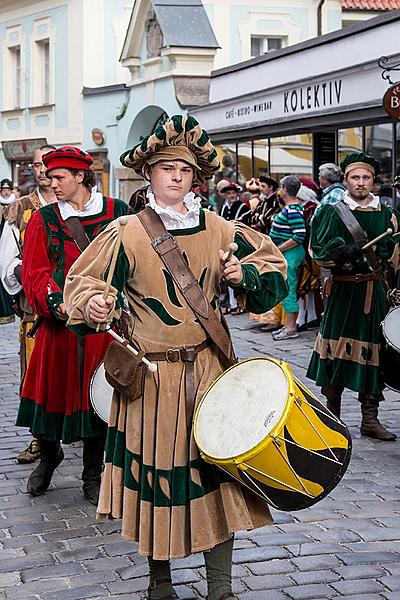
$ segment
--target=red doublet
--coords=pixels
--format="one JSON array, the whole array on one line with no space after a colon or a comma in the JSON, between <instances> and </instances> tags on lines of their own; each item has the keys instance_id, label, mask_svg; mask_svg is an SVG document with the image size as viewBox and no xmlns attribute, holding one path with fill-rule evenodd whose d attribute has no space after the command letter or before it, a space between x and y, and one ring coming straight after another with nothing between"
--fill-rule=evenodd
<instances>
[{"instance_id":1,"label":"red doublet","mask_svg":"<svg viewBox=\"0 0 400 600\"><path fill-rule=\"evenodd\" d=\"M78 354L78 336L66 327L66 322L55 318L55 307L62 302L62 289L69 269L81 253L61 216L57 205L51 205L34 213L26 230L23 265L23 285L28 300L36 314L43 318L35 338L35 345L23 387L17 425L29 427L32 433L47 440L61 440L68 443L99 434L102 429L102 424L91 409L89 398L89 385L92 374L103 358L111 339L108 334L88 334L82 340L84 346L83 383L81 387ZM122 214L127 214L129 208L125 203L109 198L104 200L102 213L93 216L80 218L89 239L93 239L102 228Z\"/></svg>"}]
</instances>

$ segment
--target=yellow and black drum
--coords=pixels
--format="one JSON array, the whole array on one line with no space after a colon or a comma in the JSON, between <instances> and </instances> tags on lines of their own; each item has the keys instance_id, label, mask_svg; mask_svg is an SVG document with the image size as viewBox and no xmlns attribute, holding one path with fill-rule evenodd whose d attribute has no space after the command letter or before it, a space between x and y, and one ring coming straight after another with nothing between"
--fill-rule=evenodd
<instances>
[{"instance_id":1,"label":"yellow and black drum","mask_svg":"<svg viewBox=\"0 0 400 600\"><path fill-rule=\"evenodd\" d=\"M289 511L303 509L313 505L332 491L345 473L351 454L351 438L345 425L331 413L294 377L289 366L285 363L277 360L259 357L241 361L226 371L209 387L196 411L194 425L194 435L202 457L205 461L217 465L263 498L275 508Z\"/></svg>"}]
</instances>

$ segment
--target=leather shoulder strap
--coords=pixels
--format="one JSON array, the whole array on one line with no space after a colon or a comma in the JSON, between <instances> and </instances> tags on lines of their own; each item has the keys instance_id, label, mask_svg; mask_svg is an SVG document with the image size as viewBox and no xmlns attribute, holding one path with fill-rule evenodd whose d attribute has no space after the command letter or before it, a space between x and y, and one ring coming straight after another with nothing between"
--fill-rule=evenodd
<instances>
[{"instance_id":1,"label":"leather shoulder strap","mask_svg":"<svg viewBox=\"0 0 400 600\"><path fill-rule=\"evenodd\" d=\"M146 208L136 215L152 241L152 245L167 269L188 304L209 336L230 363L234 363L234 354L231 339L216 315L202 289L189 267L172 235L166 229L159 215L152 208Z\"/></svg>"},{"instance_id":2,"label":"leather shoulder strap","mask_svg":"<svg viewBox=\"0 0 400 600\"><path fill-rule=\"evenodd\" d=\"M72 216L67 218L65 222L74 239L75 242L81 252L83 252L87 248L90 243L90 241L78 216Z\"/></svg>"},{"instance_id":3,"label":"leather shoulder strap","mask_svg":"<svg viewBox=\"0 0 400 600\"><path fill-rule=\"evenodd\" d=\"M342 221L352 236L355 242L361 246L366 244L369 240L366 234L361 227L359 223L350 209L342 200L341 200L333 204ZM365 256L370 267L374 270L378 264L379 260L371 246L366 252Z\"/></svg>"}]
</instances>

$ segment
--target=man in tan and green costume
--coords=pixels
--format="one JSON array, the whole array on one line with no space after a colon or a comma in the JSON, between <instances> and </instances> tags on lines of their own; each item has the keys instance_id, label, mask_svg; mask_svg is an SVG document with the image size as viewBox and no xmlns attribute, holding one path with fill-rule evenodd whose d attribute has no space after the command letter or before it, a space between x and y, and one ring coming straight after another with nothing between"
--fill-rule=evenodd
<instances>
[{"instance_id":1,"label":"man in tan and green costume","mask_svg":"<svg viewBox=\"0 0 400 600\"><path fill-rule=\"evenodd\" d=\"M344 388L358 392L362 415L361 434L385 441L393 441L397 436L385 429L378 419L379 402L383 400L383 384L380 365L382 340L380 324L389 310L384 279L391 258L397 250L395 238L389 236L382 239L374 246L376 265L372 269L361 247L364 243L357 243L344 223L334 204L325 204L317 211L312 222L310 243L314 259L323 267L331 269L332 275L328 282L331 289L307 374L322 387L322 393L327 397L327 406L335 415L340 416L341 398ZM381 203L371 192L375 176L379 175L379 163L373 158L362 153L355 153L345 157L340 166L345 175L346 190L342 201L354 216L369 240L376 238L390 227L396 232L398 228L397 218L391 209Z\"/></svg>"},{"instance_id":2,"label":"man in tan and green costume","mask_svg":"<svg viewBox=\"0 0 400 600\"><path fill-rule=\"evenodd\" d=\"M123 229L121 247L109 297L104 301L105 279L114 245L116 224L107 228L82 255L70 271L65 291L71 328L82 333L112 319L112 309L118 293L123 291L128 302L132 321L132 341L147 353L160 353L171 358L157 361L157 373L146 371L142 397L134 401L115 393L111 410L104 472L98 509L98 516L122 518L122 536L139 542L139 552L149 557L150 581L148 597L153 600L177 598L171 583L169 559L184 557L196 552L205 552L209 600L227 600L233 597L231 583L233 536L235 531L252 529L270 523L271 516L264 502L220 471L201 460L191 431L186 430L185 367L176 349L193 346L198 348L195 363L195 406L211 383L224 369L212 343L207 344L207 335L180 293L152 247L150 239L136 216L131 216ZM147 194L149 205L161 218L165 226L173 236L219 319L219 281L223 275L246 307L253 312L264 312L279 302L287 293L284 258L268 238L239 223L225 221L214 213L201 208L199 199L190 191L194 182L205 181L219 168L216 153L206 133L192 117L174 116L154 133L121 157L122 164L133 168L151 182ZM224 263L225 252L234 240L239 248L230 260Z\"/></svg>"}]
</instances>

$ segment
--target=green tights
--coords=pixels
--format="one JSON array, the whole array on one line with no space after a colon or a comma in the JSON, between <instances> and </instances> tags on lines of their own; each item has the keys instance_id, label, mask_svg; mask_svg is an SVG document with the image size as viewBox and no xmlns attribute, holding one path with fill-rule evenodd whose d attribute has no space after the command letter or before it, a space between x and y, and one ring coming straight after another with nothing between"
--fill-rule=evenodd
<instances>
[{"instance_id":1,"label":"green tights","mask_svg":"<svg viewBox=\"0 0 400 600\"><path fill-rule=\"evenodd\" d=\"M218 600L224 594L232 591L232 558L234 538L233 536L229 540L216 546L209 551L204 553L207 578L208 590L207 600ZM170 565L169 561L162 561L154 560L149 556L150 582L163 580L163 583L158 584L156 588L149 590L149 598L152 600L159 600L173 593L173 589L171 579Z\"/></svg>"}]
</instances>

